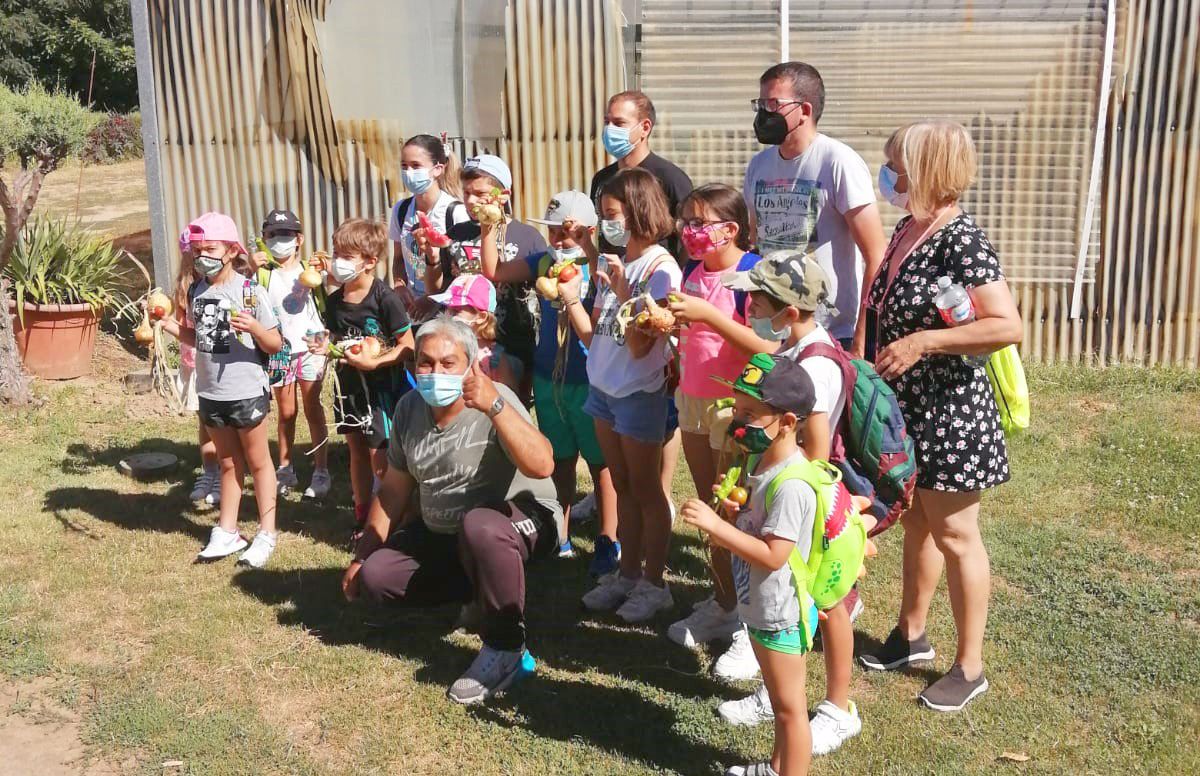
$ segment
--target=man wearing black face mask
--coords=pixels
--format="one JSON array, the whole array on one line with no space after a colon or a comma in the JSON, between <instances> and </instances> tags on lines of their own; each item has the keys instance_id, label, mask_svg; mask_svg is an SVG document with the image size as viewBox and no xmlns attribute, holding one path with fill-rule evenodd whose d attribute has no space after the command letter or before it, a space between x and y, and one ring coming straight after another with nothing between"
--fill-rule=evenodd
<instances>
[{"instance_id":1,"label":"man wearing black face mask","mask_svg":"<svg viewBox=\"0 0 1200 776\"><path fill-rule=\"evenodd\" d=\"M751 102L755 109L754 130L759 143L772 146L758 153L748 165L743 192L751 215L751 233L755 235L759 254L777 250L814 252L818 262L833 281L833 306L841 312L821 322L855 356L862 357L866 350L866 320L862 310L862 293L879 269L886 244L877 207L871 173L862 158L850 147L818 132L817 125L824 107L824 86L818 70L801 62L785 62L770 68L760 77L760 96Z\"/></svg>"}]
</instances>

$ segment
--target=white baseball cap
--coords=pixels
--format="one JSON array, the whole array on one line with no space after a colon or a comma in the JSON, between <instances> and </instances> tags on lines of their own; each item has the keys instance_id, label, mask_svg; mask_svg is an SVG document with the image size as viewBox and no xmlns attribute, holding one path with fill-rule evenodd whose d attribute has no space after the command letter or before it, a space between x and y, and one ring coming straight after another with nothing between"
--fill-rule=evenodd
<instances>
[{"instance_id":1,"label":"white baseball cap","mask_svg":"<svg viewBox=\"0 0 1200 776\"><path fill-rule=\"evenodd\" d=\"M487 154L481 154L467 159L463 166L464 171L468 170L477 169L489 175L501 184L502 188L507 190L512 188L513 179L511 171L507 164L498 156Z\"/></svg>"},{"instance_id":2,"label":"white baseball cap","mask_svg":"<svg viewBox=\"0 0 1200 776\"><path fill-rule=\"evenodd\" d=\"M594 205L588 196L580 191L572 190L566 190L555 195L551 198L543 218L532 218L527 220L536 223L551 226L560 226L567 220L573 220L585 227L595 227L598 222L597 214Z\"/></svg>"}]
</instances>

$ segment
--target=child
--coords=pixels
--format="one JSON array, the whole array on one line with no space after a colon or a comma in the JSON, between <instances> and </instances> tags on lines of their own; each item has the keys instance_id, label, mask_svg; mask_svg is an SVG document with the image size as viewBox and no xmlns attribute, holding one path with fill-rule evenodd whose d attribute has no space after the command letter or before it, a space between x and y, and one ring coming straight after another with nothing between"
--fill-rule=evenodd
<instances>
[{"instance_id":1,"label":"child","mask_svg":"<svg viewBox=\"0 0 1200 776\"><path fill-rule=\"evenodd\" d=\"M198 439L201 456L202 472L196 481L190 495L191 501L210 507L219 503L221 482L219 462L215 446L197 413ZM198 413L199 406L196 391L195 366L195 347L180 341L180 366L176 376L176 383L185 411ZM177 324L185 324L188 307L188 292L193 283L202 278L193 268L188 267L186 261L190 254L188 235L186 231L180 236L180 250L185 262L181 264L178 275L178 281L172 298L174 309L173 313Z\"/></svg>"},{"instance_id":2,"label":"child","mask_svg":"<svg viewBox=\"0 0 1200 776\"><path fill-rule=\"evenodd\" d=\"M660 468L667 419L666 370L670 354L663 334L619 321L624 304L648 294L656 301L679 289L681 274L676 260L658 243L675 229L673 219L658 180L648 171L635 168L619 172L605 187L601 196L602 231L610 244L626 246L625 260L606 254L606 270L595 272L601 283L591 315L579 304L580 274L558 287L571 324L589 351L587 367L590 389L584 410L595 419L596 432L618 496L619 534L623 549L619 573L607 575L582 599L585 606L594 611L617 609L617 615L627 622L643 622L674 605L671 593L663 577L669 548L672 518L668 499L661 485ZM597 248L587 233L576 233L575 239L581 240L589 261L598 262Z\"/></svg>"},{"instance_id":3,"label":"child","mask_svg":"<svg viewBox=\"0 0 1200 776\"><path fill-rule=\"evenodd\" d=\"M396 401L411 388L404 365L413 355L413 340L409 320L400 297L374 274L377 262L387 249L387 233L380 223L358 218L345 220L333 233L333 257L328 268L329 277L340 287L326 301L325 325L332 342L350 338L375 337L386 350L377 355L345 349L336 371L339 388L335 401L335 419L338 433L345 435L350 454L350 473L356 524L351 540L356 542L366 521L376 479L382 478L387 466L386 453ZM311 353L325 352L324 338L313 338L308 345Z\"/></svg>"},{"instance_id":4,"label":"child","mask_svg":"<svg viewBox=\"0 0 1200 776\"><path fill-rule=\"evenodd\" d=\"M326 447L327 429L321 391L326 363L325 355L308 352L306 339L309 333L325 328L317 304L324 304L324 288L311 289L300 283L300 275L308 268L298 257L304 242L302 226L293 211L277 209L268 214L262 226L262 235L268 251L275 260L258 272L259 282L265 287L284 336L285 346L267 365L278 410L278 435L279 465L276 474L280 496L299 486L292 460L297 409L297 384L313 446L314 468L311 483L302 496L315 499L323 498L329 493L331 481L327 466L328 452Z\"/></svg>"},{"instance_id":5,"label":"child","mask_svg":"<svg viewBox=\"0 0 1200 776\"><path fill-rule=\"evenodd\" d=\"M750 293L749 319L753 332L748 340L746 331L724 326L743 351L757 346L761 351L778 347L777 355L798 361L814 385L815 402L801 429L803 450L809 460L828 460L833 437L845 406L843 376L836 362L823 356L801 357L807 347L816 343L834 345L831 336L815 319L816 310L831 300L831 281L818 262L811 256L776 251L747 272L734 274L724 281L732 288ZM826 673L826 698L816 708L812 721L813 755L830 753L861 731L862 725L855 703L848 698L853 658L853 620L863 609L856 592L852 589L843 604L829 609L820 626ZM755 695L722 704L718 713L732 724L755 724L772 718L771 704L762 688ZM748 641L743 633L735 635L735 643L721 659L733 663L746 663Z\"/></svg>"},{"instance_id":6,"label":"child","mask_svg":"<svg viewBox=\"0 0 1200 776\"><path fill-rule=\"evenodd\" d=\"M164 320L163 329L195 349L195 373L199 415L216 447L221 469L220 517L197 561L217 561L247 547L247 541L236 531L245 469L252 474L259 516L259 530L248 550L240 556L238 564L262 568L276 547L276 482L264 420L270 408L269 382L263 368L267 356L281 350L283 339L266 293L258 284L236 272L233 262L245 252L231 217L210 211L188 225L188 241L196 271L204 276L187 291L188 311L183 323L173 319Z\"/></svg>"},{"instance_id":7,"label":"child","mask_svg":"<svg viewBox=\"0 0 1200 776\"><path fill-rule=\"evenodd\" d=\"M451 225L468 219L466 209L459 200L459 172L457 159L438 138L424 134L409 138L401 152L402 182L411 195L394 205L389 218L387 237L395 243L392 266L394 287L409 310L426 292L424 279L427 262L435 260L434 249L419 231L414 236L414 229L419 229L418 212L426 215L433 228L442 233Z\"/></svg>"},{"instance_id":8,"label":"child","mask_svg":"<svg viewBox=\"0 0 1200 776\"><path fill-rule=\"evenodd\" d=\"M466 159L461 176L464 202L471 219L448 227L447 234L453 242L442 250L439 264L428 267L426 275L426 291L431 294L446 288L452 279L463 273L481 274L482 227L473 214L473 207L491 200L495 189L511 197L513 182L512 174L506 163L496 155L483 154ZM537 308L532 282L527 279L521 282L497 284L497 328L496 341L521 365L520 388L515 390L527 405L531 388L531 373L535 343L534 313ZM509 207L505 203L502 222L489 230L502 262L525 263L528 257L546 250L546 241L536 228L512 218Z\"/></svg>"},{"instance_id":9,"label":"child","mask_svg":"<svg viewBox=\"0 0 1200 776\"><path fill-rule=\"evenodd\" d=\"M516 392L522 367L521 363L510 355L496 340L497 323L495 313L497 301L496 287L484 276L472 274L463 274L456 277L444 293L431 296L431 300L443 306L452 317L465 323L475 332L479 348L477 359L484 373L491 379L504 384Z\"/></svg>"},{"instance_id":10,"label":"child","mask_svg":"<svg viewBox=\"0 0 1200 776\"><path fill-rule=\"evenodd\" d=\"M733 570L740 616L747 625L775 717L774 747L769 762L728 768L726 776L800 776L807 773L811 757L811 743L805 691L805 655L811 648L818 615L805 583L797 586L789 560L794 550L808 563L817 515L818 494L805 478L786 478L772 484L784 471L808 462L796 439L801 424L814 407L814 388L806 372L788 357L754 354L734 385L734 418L729 428L740 447L752 456L747 466L746 488L750 497L743 508L726 498L720 504L727 518L721 519L703 500L688 500L681 512L684 521L709 534L713 543L727 548L733 554Z\"/></svg>"},{"instance_id":11,"label":"child","mask_svg":"<svg viewBox=\"0 0 1200 776\"><path fill-rule=\"evenodd\" d=\"M581 242L589 240L597 224L596 211L584 193L568 190L552 196L543 219L532 219L549 227L550 248L519 261L501 261L497 241L490 238L495 225L482 225L481 260L483 275L498 283L527 284L546 275L551 266L572 260L582 278L573 298L540 299L540 326L533 358L532 389L539 429L552 443L555 462L553 481L568 524L576 490L576 464L582 455L591 473L594 493L599 494L600 529L589 571L597 578L616 571L621 547L617 539L617 497L596 434L594 421L583 410L588 393L587 350L560 310L568 303L581 305L589 316L593 308L589 281L596 264L587 262ZM575 555L568 537L558 550L563 558Z\"/></svg>"},{"instance_id":12,"label":"child","mask_svg":"<svg viewBox=\"0 0 1200 776\"><path fill-rule=\"evenodd\" d=\"M725 326L738 326L746 330L748 294L725 288L723 278L757 264L761 257L749 251L750 239L747 208L740 192L728 186L713 183L693 190L681 204L681 240L692 258L683 271L682 296L670 305L678 323L684 324L680 336L680 383L675 395L686 458L698 495L704 498L717 477L721 452L725 445L724 422L709 427L720 402L732 396L728 385L740 372L747 357L710 322L719 318ZM686 648L729 636L741 629L733 587L717 584L712 598L696 607L692 614L668 628L668 638ZM711 554L717 580L730 579L729 553L715 548ZM747 679L758 673L757 663L741 673L728 674L728 661L720 664L722 679Z\"/></svg>"}]
</instances>

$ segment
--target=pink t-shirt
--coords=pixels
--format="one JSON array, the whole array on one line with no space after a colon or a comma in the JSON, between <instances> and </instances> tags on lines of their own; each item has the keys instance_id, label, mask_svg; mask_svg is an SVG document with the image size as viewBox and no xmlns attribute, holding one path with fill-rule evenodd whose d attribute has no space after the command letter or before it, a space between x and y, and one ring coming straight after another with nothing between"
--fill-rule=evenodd
<instances>
[{"instance_id":1,"label":"pink t-shirt","mask_svg":"<svg viewBox=\"0 0 1200 776\"><path fill-rule=\"evenodd\" d=\"M681 371L679 387L685 395L703 399L715 399L731 396L731 388L716 381L710 376L714 376L732 381L739 376L747 361L746 357L706 323L694 323L682 329L680 339ZM683 278L682 290L685 294L707 300L721 313L744 325L746 321L744 314L736 308L735 292L722 286L722 279L729 273L737 271L737 265L717 272L706 271L703 264L699 265Z\"/></svg>"}]
</instances>

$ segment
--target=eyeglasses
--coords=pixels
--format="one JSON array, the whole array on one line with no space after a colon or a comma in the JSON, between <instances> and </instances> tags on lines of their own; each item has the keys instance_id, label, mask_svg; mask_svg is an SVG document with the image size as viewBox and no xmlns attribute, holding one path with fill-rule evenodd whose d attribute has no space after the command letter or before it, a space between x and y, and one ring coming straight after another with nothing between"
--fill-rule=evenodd
<instances>
[{"instance_id":1,"label":"eyeglasses","mask_svg":"<svg viewBox=\"0 0 1200 776\"><path fill-rule=\"evenodd\" d=\"M803 100L782 100L774 98L769 98L765 99L753 99L750 101L752 106L755 111L765 110L769 112L775 113L779 112L782 108L788 105L798 105L803 104Z\"/></svg>"},{"instance_id":2,"label":"eyeglasses","mask_svg":"<svg viewBox=\"0 0 1200 776\"><path fill-rule=\"evenodd\" d=\"M686 227L694 229L699 229L708 226L714 226L726 224L729 221L708 221L701 219L678 219L676 222L677 231L681 231Z\"/></svg>"}]
</instances>

